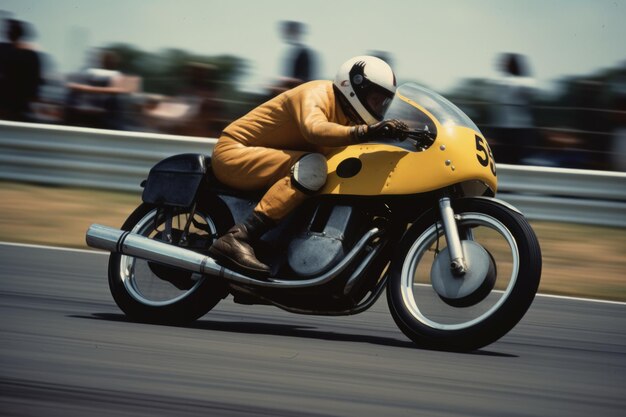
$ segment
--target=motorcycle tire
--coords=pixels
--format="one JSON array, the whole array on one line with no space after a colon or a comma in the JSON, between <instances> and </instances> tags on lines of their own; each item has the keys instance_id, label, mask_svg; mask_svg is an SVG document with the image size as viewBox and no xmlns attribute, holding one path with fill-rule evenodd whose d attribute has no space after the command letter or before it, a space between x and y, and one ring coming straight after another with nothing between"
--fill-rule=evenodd
<instances>
[{"instance_id":1,"label":"motorcycle tire","mask_svg":"<svg viewBox=\"0 0 626 417\"><path fill-rule=\"evenodd\" d=\"M542 264L540 247L534 231L521 213L497 200L484 198L462 198L452 202L460 232L466 230L465 239L470 239L479 244L488 243L493 246L488 250L479 250L486 263L492 263L491 273L503 280L502 286L491 291L488 296L481 295L475 305L459 307L445 301L441 294L437 294L433 281L433 267L428 268L428 254L438 255L443 232L437 209L431 210L416 220L405 234L392 261L387 290L388 305L394 320L403 333L419 347L438 350L461 351L473 351L496 341L512 329L522 318L530 306L539 286ZM493 258L494 254L502 253L504 267L497 265L498 260ZM447 255L443 262L450 262ZM451 279L460 279L451 275ZM485 240L480 242L484 234Z\"/></svg>"},{"instance_id":2,"label":"motorcycle tire","mask_svg":"<svg viewBox=\"0 0 626 417\"><path fill-rule=\"evenodd\" d=\"M204 315L229 293L227 285L216 277L204 276L186 271L153 263L118 253L111 253L108 266L109 287L114 300L127 317L134 321L177 325L189 323ZM204 224L200 230L190 234L190 238L194 238L199 247L192 249L203 253L217 237L223 234L232 223L230 214L221 201L216 199L199 205L192 225ZM143 203L130 215L123 225L122 229L153 238L161 239L163 224L163 212L151 205ZM173 236L180 236L183 228L180 223L174 225ZM186 219L189 213L183 209L176 209L175 215Z\"/></svg>"}]
</instances>

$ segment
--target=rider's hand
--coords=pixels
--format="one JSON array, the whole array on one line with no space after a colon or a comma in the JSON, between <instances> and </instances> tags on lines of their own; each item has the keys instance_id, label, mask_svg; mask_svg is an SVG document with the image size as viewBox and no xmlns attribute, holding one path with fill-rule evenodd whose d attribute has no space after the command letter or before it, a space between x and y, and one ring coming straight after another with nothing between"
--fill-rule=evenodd
<instances>
[{"instance_id":1,"label":"rider's hand","mask_svg":"<svg viewBox=\"0 0 626 417\"><path fill-rule=\"evenodd\" d=\"M405 140L409 134L409 128L405 123L395 119L386 120L370 125L361 125L357 126L354 132L356 139L360 142L365 142L378 139L395 139L401 141Z\"/></svg>"}]
</instances>

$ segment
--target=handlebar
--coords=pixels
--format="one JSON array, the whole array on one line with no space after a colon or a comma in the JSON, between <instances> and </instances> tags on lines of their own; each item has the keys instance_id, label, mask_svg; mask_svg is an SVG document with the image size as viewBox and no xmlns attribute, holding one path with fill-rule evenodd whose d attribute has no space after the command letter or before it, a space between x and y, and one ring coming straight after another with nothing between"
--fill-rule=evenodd
<instances>
[{"instance_id":1,"label":"handlebar","mask_svg":"<svg viewBox=\"0 0 626 417\"><path fill-rule=\"evenodd\" d=\"M421 130L415 129L411 129L407 131L407 140L411 141L418 150L424 150L431 146L434 142L437 134L431 133L427 128Z\"/></svg>"}]
</instances>

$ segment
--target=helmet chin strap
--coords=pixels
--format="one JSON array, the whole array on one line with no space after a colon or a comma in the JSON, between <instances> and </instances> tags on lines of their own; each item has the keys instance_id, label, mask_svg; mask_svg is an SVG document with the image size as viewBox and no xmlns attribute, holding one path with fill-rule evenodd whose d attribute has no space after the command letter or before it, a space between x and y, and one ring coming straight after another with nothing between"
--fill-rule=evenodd
<instances>
[{"instance_id":1,"label":"helmet chin strap","mask_svg":"<svg viewBox=\"0 0 626 417\"><path fill-rule=\"evenodd\" d=\"M347 99L339 89L334 85L333 86L336 98L339 102L341 108L344 113L353 123L358 124L366 124L365 122L356 110L352 106Z\"/></svg>"}]
</instances>

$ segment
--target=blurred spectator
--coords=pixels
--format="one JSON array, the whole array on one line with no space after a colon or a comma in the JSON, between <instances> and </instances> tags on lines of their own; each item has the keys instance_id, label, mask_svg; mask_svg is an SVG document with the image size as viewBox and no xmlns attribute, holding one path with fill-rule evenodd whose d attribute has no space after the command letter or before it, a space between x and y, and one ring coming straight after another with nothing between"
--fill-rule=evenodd
<instances>
[{"instance_id":1,"label":"blurred spectator","mask_svg":"<svg viewBox=\"0 0 626 417\"><path fill-rule=\"evenodd\" d=\"M192 62L184 67L185 88L180 95L156 100L145 109L144 113L147 125L156 130L172 134L207 137L218 137L227 123L223 120L223 111L218 92L218 69L214 65Z\"/></svg>"},{"instance_id":2,"label":"blurred spectator","mask_svg":"<svg viewBox=\"0 0 626 417\"><path fill-rule=\"evenodd\" d=\"M613 133L610 158L611 160L611 169L618 171L626 172L626 73L624 76L617 80L612 86L614 109L614 114L615 127Z\"/></svg>"},{"instance_id":3,"label":"blurred spectator","mask_svg":"<svg viewBox=\"0 0 626 417\"><path fill-rule=\"evenodd\" d=\"M523 162L530 165L553 167L584 168L589 164L589 160L588 156L582 147L583 142L578 133L567 127L561 127L559 128L549 128L544 130L543 135L545 142L544 148L530 156L525 158Z\"/></svg>"},{"instance_id":4,"label":"blurred spectator","mask_svg":"<svg viewBox=\"0 0 626 417\"><path fill-rule=\"evenodd\" d=\"M303 83L314 79L315 67L316 66L314 52L301 41L306 31L306 24L296 21L282 21L280 24L280 30L282 38L288 46L285 58L283 74L277 86L273 88L272 94L276 95L284 91Z\"/></svg>"},{"instance_id":5,"label":"blurred spectator","mask_svg":"<svg viewBox=\"0 0 626 417\"><path fill-rule=\"evenodd\" d=\"M537 134L531 108L535 87L534 80L530 76L524 56L513 53L501 54L499 61L499 69L502 73L502 77L494 82L491 97L492 108L490 114L493 128L489 139L497 161L501 163L519 164L532 154L537 143Z\"/></svg>"},{"instance_id":6,"label":"blurred spectator","mask_svg":"<svg viewBox=\"0 0 626 417\"><path fill-rule=\"evenodd\" d=\"M38 98L39 87L42 83L40 58L38 53L25 40L31 33L28 23L13 19L6 19L5 24L5 35L8 42L0 42L0 118L19 121L31 121L31 103Z\"/></svg>"},{"instance_id":7,"label":"blurred spectator","mask_svg":"<svg viewBox=\"0 0 626 417\"><path fill-rule=\"evenodd\" d=\"M610 131L608 114L603 109L607 107L602 98L605 87L604 82L591 78L582 78L574 81L569 92L569 105L574 108L568 113L570 119L569 126L575 130L580 142L574 152L585 154L584 163L577 166L565 163L561 166L578 168L601 169L606 168L608 164L607 154L610 148Z\"/></svg>"},{"instance_id":8,"label":"blurred spectator","mask_svg":"<svg viewBox=\"0 0 626 417\"><path fill-rule=\"evenodd\" d=\"M68 93L65 112L66 123L93 127L113 129L124 129L127 124L125 120L125 111L128 104L128 96L139 91L141 79L124 74L119 70L119 56L111 51L104 51L99 55L100 61L99 66L87 69L75 76L70 77L70 81L67 85Z\"/></svg>"}]
</instances>

